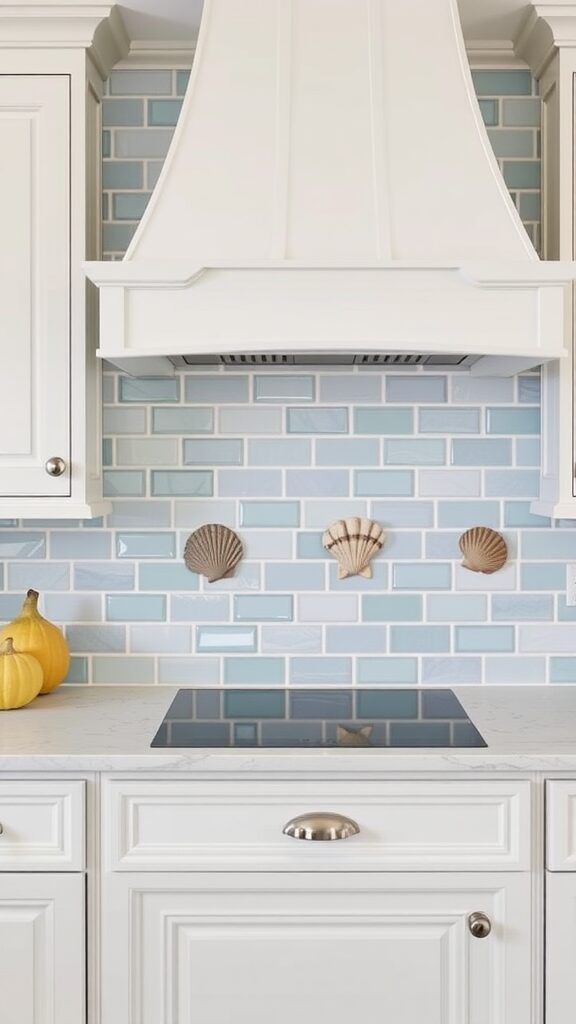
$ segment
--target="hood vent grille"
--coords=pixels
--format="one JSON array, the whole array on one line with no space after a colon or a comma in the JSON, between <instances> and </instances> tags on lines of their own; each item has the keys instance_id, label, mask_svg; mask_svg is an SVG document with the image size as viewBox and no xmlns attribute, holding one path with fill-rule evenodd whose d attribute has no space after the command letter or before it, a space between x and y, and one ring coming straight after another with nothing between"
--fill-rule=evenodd
<instances>
[{"instance_id":1,"label":"hood vent grille","mask_svg":"<svg viewBox=\"0 0 576 1024\"><path fill-rule=\"evenodd\" d=\"M347 353L307 353L303 354L285 353L243 353L236 353L206 355L192 354L172 358L173 364L180 366L209 365L220 364L227 366L248 368L253 366L264 367L333 365L372 367L427 367L436 369L441 368L468 368L478 357L462 354L396 353L392 352L363 354Z\"/></svg>"}]
</instances>

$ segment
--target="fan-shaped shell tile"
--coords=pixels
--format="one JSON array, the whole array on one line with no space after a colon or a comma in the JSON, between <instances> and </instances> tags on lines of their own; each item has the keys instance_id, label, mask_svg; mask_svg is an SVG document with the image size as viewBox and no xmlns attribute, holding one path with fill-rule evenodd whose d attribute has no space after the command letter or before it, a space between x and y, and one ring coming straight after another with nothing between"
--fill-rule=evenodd
<instances>
[{"instance_id":1,"label":"fan-shaped shell tile","mask_svg":"<svg viewBox=\"0 0 576 1024\"><path fill-rule=\"evenodd\" d=\"M473 527L462 534L458 543L464 557L461 565L472 571L491 574L502 568L507 561L508 553L505 539L496 531L487 527Z\"/></svg>"},{"instance_id":2,"label":"fan-shaped shell tile","mask_svg":"<svg viewBox=\"0 0 576 1024\"><path fill-rule=\"evenodd\" d=\"M384 541L384 530L378 522L360 517L348 517L332 524L324 533L322 539L323 546L336 558L339 568L337 577L341 579L356 575L372 578L372 571L370 561L382 548Z\"/></svg>"},{"instance_id":3,"label":"fan-shaped shell tile","mask_svg":"<svg viewBox=\"0 0 576 1024\"><path fill-rule=\"evenodd\" d=\"M221 524L207 524L200 527L189 536L185 546L184 555L184 562L189 570L207 577L209 582L233 576L236 568L243 556L243 548L241 539L233 530Z\"/></svg>"}]
</instances>

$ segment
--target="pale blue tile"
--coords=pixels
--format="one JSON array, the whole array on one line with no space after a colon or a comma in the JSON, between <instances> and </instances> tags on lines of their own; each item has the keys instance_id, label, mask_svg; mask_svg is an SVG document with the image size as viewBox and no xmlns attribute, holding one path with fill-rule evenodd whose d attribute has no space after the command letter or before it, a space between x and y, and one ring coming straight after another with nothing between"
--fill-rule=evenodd
<instances>
[{"instance_id":1,"label":"pale blue tile","mask_svg":"<svg viewBox=\"0 0 576 1024\"><path fill-rule=\"evenodd\" d=\"M418 664L416 658L405 657L405 658L388 657L384 658L358 658L357 666L358 683L363 685L380 684L415 684L418 680Z\"/></svg>"},{"instance_id":2,"label":"pale blue tile","mask_svg":"<svg viewBox=\"0 0 576 1024\"><path fill-rule=\"evenodd\" d=\"M515 654L511 657L486 657L485 662L485 682L489 684L499 684L518 683L522 685L527 684L542 684L546 682L546 662L544 657L522 657Z\"/></svg>"},{"instance_id":3,"label":"pale blue tile","mask_svg":"<svg viewBox=\"0 0 576 1024\"><path fill-rule=\"evenodd\" d=\"M341 439L318 439L316 443L316 465L345 466L380 465L380 440L373 439L339 438Z\"/></svg>"},{"instance_id":4,"label":"pale blue tile","mask_svg":"<svg viewBox=\"0 0 576 1024\"><path fill-rule=\"evenodd\" d=\"M172 72L168 70L114 70L111 74L109 80L110 95L170 95L172 91Z\"/></svg>"},{"instance_id":5,"label":"pale blue tile","mask_svg":"<svg viewBox=\"0 0 576 1024\"><path fill-rule=\"evenodd\" d=\"M320 392L319 397L320 402L344 402L348 403L365 402L380 402L382 394L382 376L378 371L373 374L363 376L342 374L331 376L320 376L319 381Z\"/></svg>"},{"instance_id":6,"label":"pale blue tile","mask_svg":"<svg viewBox=\"0 0 576 1024\"><path fill-rule=\"evenodd\" d=\"M291 621L293 617L293 597L289 594L265 595L235 595L233 599L233 616L236 621L242 622L251 621L277 622L282 621Z\"/></svg>"},{"instance_id":7,"label":"pale blue tile","mask_svg":"<svg viewBox=\"0 0 576 1024\"><path fill-rule=\"evenodd\" d=\"M108 527L123 528L140 528L149 529L153 527L170 527L172 518L172 509L169 501L152 501L148 499L142 501L120 500L112 502L113 511L107 518L106 523Z\"/></svg>"},{"instance_id":8,"label":"pale blue tile","mask_svg":"<svg viewBox=\"0 0 576 1024\"><path fill-rule=\"evenodd\" d=\"M146 209L150 196L149 192L132 193L128 192L121 192L112 195L112 215L114 220L119 221L137 221L141 219Z\"/></svg>"},{"instance_id":9,"label":"pale blue tile","mask_svg":"<svg viewBox=\"0 0 576 1024\"><path fill-rule=\"evenodd\" d=\"M19 614L22 604L23 595L20 593L15 594L0 594L0 620L6 621L14 618Z\"/></svg>"},{"instance_id":10,"label":"pale blue tile","mask_svg":"<svg viewBox=\"0 0 576 1024\"><path fill-rule=\"evenodd\" d=\"M213 475L212 471L174 470L153 470L151 474L151 496L173 496L177 497L190 496L198 496L205 497L213 495Z\"/></svg>"},{"instance_id":11,"label":"pale blue tile","mask_svg":"<svg viewBox=\"0 0 576 1024\"><path fill-rule=\"evenodd\" d=\"M176 92L178 96L183 96L186 91L190 77L190 70L181 70L176 72Z\"/></svg>"},{"instance_id":12,"label":"pale blue tile","mask_svg":"<svg viewBox=\"0 0 576 1024\"><path fill-rule=\"evenodd\" d=\"M502 103L503 113L503 124L516 127L540 127L541 121L541 102L538 97L528 98L518 98L505 98Z\"/></svg>"},{"instance_id":13,"label":"pale blue tile","mask_svg":"<svg viewBox=\"0 0 576 1024\"><path fill-rule=\"evenodd\" d=\"M174 532L156 532L118 532L116 539L116 554L118 558L176 558L176 540Z\"/></svg>"},{"instance_id":14,"label":"pale blue tile","mask_svg":"<svg viewBox=\"0 0 576 1024\"><path fill-rule=\"evenodd\" d=\"M277 657L258 656L260 657L224 658L224 685L245 685L249 686L265 684L282 686L285 681L285 659ZM231 695L227 695L228 700Z\"/></svg>"},{"instance_id":15,"label":"pale blue tile","mask_svg":"<svg viewBox=\"0 0 576 1024\"><path fill-rule=\"evenodd\" d=\"M357 470L354 475L354 492L359 496L411 496L414 492L414 472L407 470Z\"/></svg>"},{"instance_id":16,"label":"pale blue tile","mask_svg":"<svg viewBox=\"0 0 576 1024\"><path fill-rule=\"evenodd\" d=\"M135 582L135 569L134 564L121 562L110 561L108 562L76 562L74 566L74 589L81 591L96 591L119 590L124 591L133 589Z\"/></svg>"},{"instance_id":17,"label":"pale blue tile","mask_svg":"<svg viewBox=\"0 0 576 1024\"><path fill-rule=\"evenodd\" d=\"M418 595L380 594L364 594L362 598L362 619L366 622L400 622L421 621L423 616L422 596Z\"/></svg>"},{"instance_id":18,"label":"pale blue tile","mask_svg":"<svg viewBox=\"0 0 576 1024\"><path fill-rule=\"evenodd\" d=\"M532 564L528 563L520 566L520 585L522 590L531 591L564 590L566 585L565 574L565 563L555 564L538 563Z\"/></svg>"},{"instance_id":19,"label":"pale blue tile","mask_svg":"<svg viewBox=\"0 0 576 1024\"><path fill-rule=\"evenodd\" d=\"M395 439L384 441L384 456L383 460L385 464L418 465L443 465L446 461L446 451L445 442L440 439Z\"/></svg>"},{"instance_id":20,"label":"pale blue tile","mask_svg":"<svg viewBox=\"0 0 576 1024\"><path fill-rule=\"evenodd\" d=\"M576 657L552 657L550 660L550 682L555 683L576 683Z\"/></svg>"},{"instance_id":21,"label":"pale blue tile","mask_svg":"<svg viewBox=\"0 0 576 1024\"><path fill-rule=\"evenodd\" d=\"M102 618L102 603L100 594L58 594L44 594L42 611L50 621L70 623L71 622L99 622Z\"/></svg>"},{"instance_id":22,"label":"pale blue tile","mask_svg":"<svg viewBox=\"0 0 576 1024\"><path fill-rule=\"evenodd\" d=\"M111 132L108 130L102 130L102 158L105 159L111 157Z\"/></svg>"},{"instance_id":23,"label":"pale blue tile","mask_svg":"<svg viewBox=\"0 0 576 1024\"><path fill-rule=\"evenodd\" d=\"M442 532L436 531L432 533L426 533L425 538L425 556L428 558L457 559L461 560L462 555L459 549L458 543L461 531L453 532Z\"/></svg>"},{"instance_id":24,"label":"pale blue tile","mask_svg":"<svg viewBox=\"0 0 576 1024\"><path fill-rule=\"evenodd\" d=\"M184 441L183 451L184 455L184 466L200 465L205 466L242 466L244 458L244 443L240 437L229 438L220 440L204 438L198 440L192 439ZM174 410L168 410L171 414Z\"/></svg>"},{"instance_id":25,"label":"pale blue tile","mask_svg":"<svg viewBox=\"0 0 576 1024\"><path fill-rule=\"evenodd\" d=\"M298 596L298 618L300 622L356 622L358 618L358 595L348 593L328 594L308 594L304 593Z\"/></svg>"},{"instance_id":26,"label":"pale blue tile","mask_svg":"<svg viewBox=\"0 0 576 1024\"><path fill-rule=\"evenodd\" d=\"M530 96L532 91L532 78L529 70L519 69L508 69L502 70L473 71L472 75L475 91L478 96L493 96L498 97L503 95L522 96Z\"/></svg>"},{"instance_id":27,"label":"pale blue tile","mask_svg":"<svg viewBox=\"0 0 576 1024\"><path fill-rule=\"evenodd\" d=\"M498 101L495 99L479 99L479 105L480 111L485 125L490 126L497 125L499 120Z\"/></svg>"},{"instance_id":28,"label":"pale blue tile","mask_svg":"<svg viewBox=\"0 0 576 1024\"><path fill-rule=\"evenodd\" d=\"M124 685L129 684L138 685L154 683L154 658L143 656L128 656L118 657L102 655L96 655L92 660L93 683L98 684L115 684Z\"/></svg>"},{"instance_id":29,"label":"pale blue tile","mask_svg":"<svg viewBox=\"0 0 576 1024\"><path fill-rule=\"evenodd\" d=\"M333 501L315 500L304 501L304 526L323 530L334 520L335 510ZM339 499L337 505L337 514L340 519L349 516L368 516L368 502L359 500Z\"/></svg>"},{"instance_id":30,"label":"pale blue tile","mask_svg":"<svg viewBox=\"0 0 576 1024\"><path fill-rule=\"evenodd\" d=\"M104 438L102 441L102 464L104 467L112 465L113 461L113 444L111 438Z\"/></svg>"},{"instance_id":31,"label":"pale blue tile","mask_svg":"<svg viewBox=\"0 0 576 1024\"><path fill-rule=\"evenodd\" d=\"M384 653L387 648L386 628L381 625L376 626L364 625L339 625L326 627L326 653L331 654L351 654L360 653L364 654L373 653L377 654Z\"/></svg>"},{"instance_id":32,"label":"pale blue tile","mask_svg":"<svg viewBox=\"0 0 576 1024\"><path fill-rule=\"evenodd\" d=\"M501 626L480 625L476 626L455 626L455 650L461 652L513 651L515 645L514 626Z\"/></svg>"},{"instance_id":33,"label":"pale blue tile","mask_svg":"<svg viewBox=\"0 0 576 1024\"><path fill-rule=\"evenodd\" d=\"M446 470L421 470L418 479L418 491L420 496L431 497L476 497L481 494L482 482L481 470L467 470L451 468Z\"/></svg>"},{"instance_id":34,"label":"pale blue tile","mask_svg":"<svg viewBox=\"0 0 576 1024\"><path fill-rule=\"evenodd\" d=\"M177 465L179 461L179 447L177 439L169 438L119 438L116 442L116 465L121 466L134 466L147 467L153 465L167 466L172 465Z\"/></svg>"},{"instance_id":35,"label":"pale blue tile","mask_svg":"<svg viewBox=\"0 0 576 1024\"><path fill-rule=\"evenodd\" d=\"M514 399L514 377L505 378L477 377L464 374L454 374L452 378L452 402L477 404L488 403L492 405L496 403L511 403Z\"/></svg>"},{"instance_id":36,"label":"pale blue tile","mask_svg":"<svg viewBox=\"0 0 576 1024\"><path fill-rule=\"evenodd\" d=\"M326 578L324 565L312 563L303 564L284 562L275 563L271 562L265 566L265 589L270 590L302 591L319 590L324 590Z\"/></svg>"},{"instance_id":37,"label":"pale blue tile","mask_svg":"<svg viewBox=\"0 0 576 1024\"><path fill-rule=\"evenodd\" d=\"M212 500L197 498L191 501L179 500L174 501L174 524L179 527L197 528L205 523L216 522L233 528L237 527L237 518L236 505L235 501Z\"/></svg>"},{"instance_id":38,"label":"pale blue tile","mask_svg":"<svg viewBox=\"0 0 576 1024\"><path fill-rule=\"evenodd\" d=\"M199 589L199 578L197 574L190 571L183 563L175 561L171 562L152 562L140 564L138 572L138 590L179 591L195 591Z\"/></svg>"},{"instance_id":39,"label":"pale blue tile","mask_svg":"<svg viewBox=\"0 0 576 1024\"><path fill-rule=\"evenodd\" d=\"M509 189L519 188L520 189L538 189L540 186L540 162L537 158L532 160L506 159L502 163L502 171L505 182Z\"/></svg>"},{"instance_id":40,"label":"pale blue tile","mask_svg":"<svg viewBox=\"0 0 576 1024\"><path fill-rule=\"evenodd\" d=\"M71 652L124 652L126 647L125 630L124 626L105 624L68 625L66 629L66 635Z\"/></svg>"},{"instance_id":41,"label":"pale blue tile","mask_svg":"<svg viewBox=\"0 0 576 1024\"><path fill-rule=\"evenodd\" d=\"M137 127L142 126L144 122L144 108L142 99L138 98L115 99L105 98L101 102L102 122L102 126L107 127L128 126Z\"/></svg>"},{"instance_id":42,"label":"pale blue tile","mask_svg":"<svg viewBox=\"0 0 576 1024\"><path fill-rule=\"evenodd\" d=\"M340 434L348 432L348 411L344 408L287 408L287 433L324 434L330 434L335 433Z\"/></svg>"},{"instance_id":43,"label":"pale blue tile","mask_svg":"<svg viewBox=\"0 0 576 1024\"><path fill-rule=\"evenodd\" d=\"M293 559L293 536L292 531L286 530L263 530L259 531L251 531L243 536L246 558L259 560L278 559Z\"/></svg>"},{"instance_id":44,"label":"pale blue tile","mask_svg":"<svg viewBox=\"0 0 576 1024\"><path fill-rule=\"evenodd\" d=\"M535 156L535 133L528 129L524 131L516 129L509 130L498 127L489 130L488 134L493 151L497 158L504 158L511 157L522 158Z\"/></svg>"},{"instance_id":45,"label":"pale blue tile","mask_svg":"<svg viewBox=\"0 0 576 1024\"><path fill-rule=\"evenodd\" d=\"M576 530L536 532L526 531L522 536L522 556L525 560L529 558L538 559L559 559L574 560L576 556Z\"/></svg>"},{"instance_id":46,"label":"pale blue tile","mask_svg":"<svg viewBox=\"0 0 576 1024\"><path fill-rule=\"evenodd\" d=\"M350 489L350 479L348 470L297 469L286 471L286 495L294 497L343 497L348 496Z\"/></svg>"},{"instance_id":47,"label":"pale blue tile","mask_svg":"<svg viewBox=\"0 0 576 1024\"><path fill-rule=\"evenodd\" d=\"M284 466L297 465L305 466L311 464L312 458L311 441L301 438L280 439L248 440L248 465ZM337 441L339 445L345 441Z\"/></svg>"},{"instance_id":48,"label":"pale blue tile","mask_svg":"<svg viewBox=\"0 0 576 1024\"><path fill-rule=\"evenodd\" d=\"M559 622L570 621L576 621L576 606L568 606L566 602L566 596L563 594L558 594L558 605L557 618Z\"/></svg>"},{"instance_id":49,"label":"pale blue tile","mask_svg":"<svg viewBox=\"0 0 576 1024\"><path fill-rule=\"evenodd\" d=\"M142 189L144 184L143 179L143 163L138 161L105 160L102 165L102 185L103 189Z\"/></svg>"},{"instance_id":50,"label":"pale blue tile","mask_svg":"<svg viewBox=\"0 0 576 1024\"><path fill-rule=\"evenodd\" d=\"M306 684L333 685L350 684L352 680L352 659L348 657L295 657L290 659L289 673L291 684Z\"/></svg>"},{"instance_id":51,"label":"pale blue tile","mask_svg":"<svg viewBox=\"0 0 576 1024\"><path fill-rule=\"evenodd\" d=\"M154 625L149 623L145 626L135 625L130 628L130 650L134 653L149 653L153 654L166 653L181 653L185 654L191 652L191 630L189 626L163 625Z\"/></svg>"},{"instance_id":52,"label":"pale blue tile","mask_svg":"<svg viewBox=\"0 0 576 1024\"><path fill-rule=\"evenodd\" d=\"M540 375L527 375L518 377L518 401L521 403L539 404L541 399L541 379Z\"/></svg>"},{"instance_id":53,"label":"pale blue tile","mask_svg":"<svg viewBox=\"0 0 576 1024\"><path fill-rule=\"evenodd\" d=\"M258 501L241 501L240 506L240 522L243 527L298 527L300 520L300 504L296 501L280 501L276 502Z\"/></svg>"},{"instance_id":54,"label":"pale blue tile","mask_svg":"<svg viewBox=\"0 0 576 1024\"><path fill-rule=\"evenodd\" d=\"M235 572L234 576L229 578L223 578L210 584L204 582L204 589L208 589L212 592L229 591L257 591L261 590L261 567L259 563L252 563L242 560Z\"/></svg>"},{"instance_id":55,"label":"pale blue tile","mask_svg":"<svg viewBox=\"0 0 576 1024\"><path fill-rule=\"evenodd\" d=\"M213 657L206 657L198 655L191 657L159 657L158 662L158 683L163 684L193 686L217 686L220 681L220 659Z\"/></svg>"},{"instance_id":56,"label":"pale blue tile","mask_svg":"<svg viewBox=\"0 0 576 1024\"><path fill-rule=\"evenodd\" d=\"M446 626L429 626L391 625L390 630L390 650L395 653L442 652L450 651L450 628Z\"/></svg>"},{"instance_id":57,"label":"pale blue tile","mask_svg":"<svg viewBox=\"0 0 576 1024\"><path fill-rule=\"evenodd\" d=\"M424 407L419 410L418 429L420 433L440 433L451 434L470 433L474 434L480 432L480 410L476 408L460 408L453 406L445 407Z\"/></svg>"},{"instance_id":58,"label":"pale blue tile","mask_svg":"<svg viewBox=\"0 0 576 1024\"><path fill-rule=\"evenodd\" d=\"M180 381L179 377L138 378L121 376L119 380L121 402L178 402L180 395Z\"/></svg>"},{"instance_id":59,"label":"pale blue tile","mask_svg":"<svg viewBox=\"0 0 576 1024\"><path fill-rule=\"evenodd\" d=\"M473 466L487 466L510 465L512 460L511 440L507 439L491 439L453 439L451 446L452 452L451 459L452 465Z\"/></svg>"},{"instance_id":60,"label":"pale blue tile","mask_svg":"<svg viewBox=\"0 0 576 1024\"><path fill-rule=\"evenodd\" d=\"M405 408L359 407L354 410L354 433L359 434L376 434L384 436L395 435L404 435L414 433L414 414L412 408Z\"/></svg>"},{"instance_id":61,"label":"pale blue tile","mask_svg":"<svg viewBox=\"0 0 576 1024\"><path fill-rule=\"evenodd\" d=\"M488 470L485 475L485 494L489 497L535 497L539 494L540 476L539 470L528 470L510 469L501 471L495 470Z\"/></svg>"},{"instance_id":62,"label":"pale blue tile","mask_svg":"<svg viewBox=\"0 0 576 1024\"><path fill-rule=\"evenodd\" d=\"M539 190L532 192L526 192L520 193L519 200L519 209L521 218L525 221L529 221L540 222L541 214L541 199Z\"/></svg>"},{"instance_id":63,"label":"pale blue tile","mask_svg":"<svg viewBox=\"0 0 576 1024\"><path fill-rule=\"evenodd\" d=\"M116 380L115 376L107 373L103 373L102 378L102 400L103 404L115 402L115 384Z\"/></svg>"},{"instance_id":64,"label":"pale blue tile","mask_svg":"<svg viewBox=\"0 0 576 1024\"><path fill-rule=\"evenodd\" d=\"M230 603L228 594L191 594L173 593L170 598L170 620L177 622L221 622L228 621L230 617Z\"/></svg>"},{"instance_id":65,"label":"pale blue tile","mask_svg":"<svg viewBox=\"0 0 576 1024\"><path fill-rule=\"evenodd\" d=\"M298 534L296 539L297 547L297 557L299 560L304 559L312 559L328 561L332 557L324 547L322 543L322 532L303 532Z\"/></svg>"},{"instance_id":66,"label":"pale blue tile","mask_svg":"<svg viewBox=\"0 0 576 1024\"><path fill-rule=\"evenodd\" d=\"M315 380L313 376L282 374L254 375L254 399L258 402L277 402L284 403L288 402L313 401L315 396Z\"/></svg>"},{"instance_id":67,"label":"pale blue tile","mask_svg":"<svg viewBox=\"0 0 576 1024\"><path fill-rule=\"evenodd\" d=\"M480 658L474 657L461 657L450 655L446 657L426 657L422 659L422 684L447 685L478 684L482 682L482 662Z\"/></svg>"},{"instance_id":68,"label":"pale blue tile","mask_svg":"<svg viewBox=\"0 0 576 1024\"><path fill-rule=\"evenodd\" d=\"M105 596L106 612L106 619L110 621L138 621L157 622L166 620L166 599L164 595L152 595L134 594L130 595L120 594L109 594Z\"/></svg>"},{"instance_id":69,"label":"pale blue tile","mask_svg":"<svg viewBox=\"0 0 576 1024\"><path fill-rule=\"evenodd\" d=\"M450 564L436 563L401 563L393 565L392 574L392 589L397 590L450 590L452 581L452 570Z\"/></svg>"},{"instance_id":70,"label":"pale blue tile","mask_svg":"<svg viewBox=\"0 0 576 1024\"><path fill-rule=\"evenodd\" d=\"M9 561L7 565L7 587L11 590L26 590L32 587L40 592L68 590L70 585L70 564L51 561L34 563L26 561L21 563Z\"/></svg>"},{"instance_id":71,"label":"pale blue tile","mask_svg":"<svg viewBox=\"0 0 576 1024\"><path fill-rule=\"evenodd\" d=\"M386 378L385 387L387 402L423 403L447 402L447 380L446 376L421 375L415 374L410 376L394 375L390 374Z\"/></svg>"},{"instance_id":72,"label":"pale blue tile","mask_svg":"<svg viewBox=\"0 0 576 1024\"><path fill-rule=\"evenodd\" d=\"M379 592L386 589L388 585L388 566L386 562L380 561L371 562L373 575L371 579L359 576L354 576L342 579L338 577L338 567L336 563L331 561L328 567L329 588L332 590L351 591L375 591Z\"/></svg>"},{"instance_id":73,"label":"pale blue tile","mask_svg":"<svg viewBox=\"0 0 576 1024\"><path fill-rule=\"evenodd\" d=\"M422 533L418 531L411 532L407 531L398 532L394 531L386 535L383 549L379 553L377 557L387 559L409 559L420 558L422 554ZM372 567L375 564L373 560Z\"/></svg>"},{"instance_id":74,"label":"pale blue tile","mask_svg":"<svg viewBox=\"0 0 576 1024\"><path fill-rule=\"evenodd\" d=\"M487 599L485 595L477 594L431 594L427 599L427 619L432 622L455 622L460 621L481 622L487 620Z\"/></svg>"},{"instance_id":75,"label":"pale blue tile","mask_svg":"<svg viewBox=\"0 0 576 1024\"><path fill-rule=\"evenodd\" d=\"M63 685L70 685L87 684L89 681L89 666L87 657L71 657L70 664L68 672L64 680Z\"/></svg>"},{"instance_id":76,"label":"pale blue tile","mask_svg":"<svg viewBox=\"0 0 576 1024\"><path fill-rule=\"evenodd\" d=\"M218 494L223 497L242 497L259 496L280 497L283 491L282 482L282 475L280 470L245 469L229 470L221 469L218 473ZM284 525L279 523L273 525Z\"/></svg>"},{"instance_id":77,"label":"pale blue tile","mask_svg":"<svg viewBox=\"0 0 576 1024\"><path fill-rule=\"evenodd\" d=\"M438 506L438 524L439 528L467 527L481 525L496 527L500 526L500 503L493 501L475 501L439 501Z\"/></svg>"},{"instance_id":78,"label":"pale blue tile","mask_svg":"<svg viewBox=\"0 0 576 1024\"><path fill-rule=\"evenodd\" d=\"M185 377L185 402L193 403L197 402L202 405L224 403L243 403L249 401L249 375L235 375L229 374L207 375L196 374Z\"/></svg>"},{"instance_id":79,"label":"pale blue tile","mask_svg":"<svg viewBox=\"0 0 576 1024\"><path fill-rule=\"evenodd\" d=\"M375 501L372 506L374 518L382 523L396 528L413 527L429 527L434 525L434 507L432 502L424 501Z\"/></svg>"},{"instance_id":80,"label":"pale blue tile","mask_svg":"<svg viewBox=\"0 0 576 1024\"><path fill-rule=\"evenodd\" d=\"M145 481L145 472L141 470L105 470L103 474L103 492L105 497L134 496L143 496L146 490Z\"/></svg>"},{"instance_id":81,"label":"pale blue tile","mask_svg":"<svg viewBox=\"0 0 576 1024\"><path fill-rule=\"evenodd\" d=\"M530 501L506 501L504 504L504 525L507 527L550 527L552 521L547 517L539 516L530 512Z\"/></svg>"},{"instance_id":82,"label":"pale blue tile","mask_svg":"<svg viewBox=\"0 0 576 1024\"><path fill-rule=\"evenodd\" d=\"M137 225L136 223L104 223L102 226L102 246L104 254L111 253L118 253L123 255L128 247L134 235Z\"/></svg>"},{"instance_id":83,"label":"pale blue tile","mask_svg":"<svg viewBox=\"0 0 576 1024\"><path fill-rule=\"evenodd\" d=\"M43 559L46 555L46 537L44 533L38 532L27 532L19 530L12 532L0 532L0 559ZM52 550L51 557L57 557L56 552Z\"/></svg>"},{"instance_id":84,"label":"pale blue tile","mask_svg":"<svg viewBox=\"0 0 576 1024\"><path fill-rule=\"evenodd\" d=\"M176 126L182 106L182 99L149 99L147 105L147 122L149 126L159 127L170 126Z\"/></svg>"},{"instance_id":85,"label":"pale blue tile","mask_svg":"<svg viewBox=\"0 0 576 1024\"><path fill-rule=\"evenodd\" d=\"M109 559L111 555L111 532L97 531L88 533L79 530L59 531L54 530L51 534L50 541L50 557L56 559L60 558L81 559Z\"/></svg>"},{"instance_id":86,"label":"pale blue tile","mask_svg":"<svg viewBox=\"0 0 576 1024\"><path fill-rule=\"evenodd\" d=\"M147 412L145 407L105 407L103 410L103 430L104 434L118 435L119 434L144 434L146 431Z\"/></svg>"},{"instance_id":87,"label":"pale blue tile","mask_svg":"<svg viewBox=\"0 0 576 1024\"><path fill-rule=\"evenodd\" d=\"M507 621L512 622L520 620L541 621L554 619L554 600L552 595L548 594L523 595L515 594L493 594L491 599L492 603L492 620L497 621Z\"/></svg>"},{"instance_id":88,"label":"pale blue tile","mask_svg":"<svg viewBox=\"0 0 576 1024\"><path fill-rule=\"evenodd\" d=\"M221 407L219 411L219 430L221 434L258 435L282 434L283 429L283 410L278 407L270 406L256 407Z\"/></svg>"},{"instance_id":89,"label":"pale blue tile","mask_svg":"<svg viewBox=\"0 0 576 1024\"><path fill-rule=\"evenodd\" d=\"M117 128L114 136L115 150L115 156L126 158L156 158L165 157L169 148L173 133L173 129L166 129L158 128L151 132L148 128Z\"/></svg>"},{"instance_id":90,"label":"pale blue tile","mask_svg":"<svg viewBox=\"0 0 576 1024\"><path fill-rule=\"evenodd\" d=\"M195 630L196 638L196 652L205 654L216 653L249 653L257 651L257 633L255 627L230 625L222 626L208 625L204 626L197 626Z\"/></svg>"},{"instance_id":91,"label":"pale blue tile","mask_svg":"<svg viewBox=\"0 0 576 1024\"><path fill-rule=\"evenodd\" d=\"M152 433L181 434L199 434L212 433L214 429L214 408L190 407L171 408L167 407L152 408Z\"/></svg>"},{"instance_id":92,"label":"pale blue tile","mask_svg":"<svg viewBox=\"0 0 576 1024\"><path fill-rule=\"evenodd\" d=\"M264 653L277 654L313 654L322 652L322 628L318 626L292 625L275 625L262 626L261 635L261 648Z\"/></svg>"},{"instance_id":93,"label":"pale blue tile","mask_svg":"<svg viewBox=\"0 0 576 1024\"><path fill-rule=\"evenodd\" d=\"M488 434L517 434L540 434L540 408L524 408L500 406L486 408L486 429Z\"/></svg>"}]
</instances>

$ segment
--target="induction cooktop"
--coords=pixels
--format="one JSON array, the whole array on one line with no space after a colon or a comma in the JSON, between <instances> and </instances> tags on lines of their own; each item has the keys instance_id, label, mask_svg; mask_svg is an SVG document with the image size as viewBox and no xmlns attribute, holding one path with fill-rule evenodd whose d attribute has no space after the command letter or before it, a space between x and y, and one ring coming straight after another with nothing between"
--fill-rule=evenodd
<instances>
[{"instance_id":1,"label":"induction cooktop","mask_svg":"<svg viewBox=\"0 0 576 1024\"><path fill-rule=\"evenodd\" d=\"M352 689L260 689L186 688L178 691L152 742L151 747L318 748L344 747L383 748L409 747L463 748L488 746L454 694L450 689L381 689L363 687Z\"/></svg>"}]
</instances>

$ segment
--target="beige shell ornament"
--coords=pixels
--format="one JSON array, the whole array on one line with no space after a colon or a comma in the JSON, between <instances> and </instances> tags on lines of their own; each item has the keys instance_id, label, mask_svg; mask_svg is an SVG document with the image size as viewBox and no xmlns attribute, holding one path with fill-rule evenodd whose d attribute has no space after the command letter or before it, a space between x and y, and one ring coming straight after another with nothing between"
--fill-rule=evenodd
<instances>
[{"instance_id":1,"label":"beige shell ornament","mask_svg":"<svg viewBox=\"0 0 576 1024\"><path fill-rule=\"evenodd\" d=\"M384 531L380 524L367 518L350 517L333 523L324 533L322 539L323 546L335 557L338 563L338 578L342 579L357 575L367 578L372 578L371 560L381 549L384 542Z\"/></svg>"},{"instance_id":2,"label":"beige shell ornament","mask_svg":"<svg viewBox=\"0 0 576 1024\"><path fill-rule=\"evenodd\" d=\"M491 574L502 568L507 561L508 553L505 539L496 531L487 527L474 527L464 532L459 539L459 546L464 556L462 563L463 567L475 572Z\"/></svg>"},{"instance_id":3,"label":"beige shell ornament","mask_svg":"<svg viewBox=\"0 0 576 1024\"><path fill-rule=\"evenodd\" d=\"M243 556L243 548L241 539L233 530L221 524L207 524L200 527L189 536L185 546L184 555L185 566L190 570L206 577L210 583L226 578L232 577Z\"/></svg>"}]
</instances>

